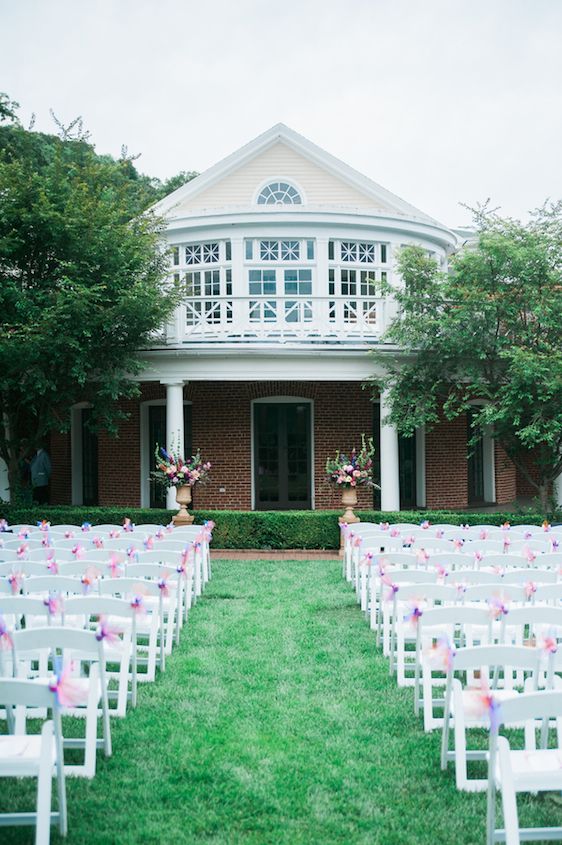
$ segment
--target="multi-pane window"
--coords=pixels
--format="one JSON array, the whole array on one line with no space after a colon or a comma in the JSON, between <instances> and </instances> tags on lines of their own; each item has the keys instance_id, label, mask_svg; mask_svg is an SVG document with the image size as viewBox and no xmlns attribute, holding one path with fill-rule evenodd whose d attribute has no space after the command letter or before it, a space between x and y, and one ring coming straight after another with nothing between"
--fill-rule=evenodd
<instances>
[{"instance_id":1,"label":"multi-pane window","mask_svg":"<svg viewBox=\"0 0 562 845\"><path fill-rule=\"evenodd\" d=\"M185 263L188 265L194 265L214 263L219 263L220 259L220 247L219 242L212 242L208 243L196 243L185 246Z\"/></svg>"},{"instance_id":2,"label":"multi-pane window","mask_svg":"<svg viewBox=\"0 0 562 845\"><path fill-rule=\"evenodd\" d=\"M293 205L302 204L302 200L299 193L293 186L286 182L282 181L278 182L273 182L264 187L260 193L257 202L261 205Z\"/></svg>"},{"instance_id":3,"label":"multi-pane window","mask_svg":"<svg viewBox=\"0 0 562 845\"><path fill-rule=\"evenodd\" d=\"M286 296L311 296L312 292L312 271L309 269L292 269L284 271L284 288ZM285 300L285 321L292 323L312 322L312 302L300 299L298 300Z\"/></svg>"},{"instance_id":4,"label":"multi-pane window","mask_svg":"<svg viewBox=\"0 0 562 845\"><path fill-rule=\"evenodd\" d=\"M372 242L354 241L338 241L330 240L328 244L328 257L329 261L336 261L348 264L386 264L388 260L388 255L387 244L380 244Z\"/></svg>"},{"instance_id":5,"label":"multi-pane window","mask_svg":"<svg viewBox=\"0 0 562 845\"><path fill-rule=\"evenodd\" d=\"M275 270L249 270L249 291L250 295L271 295L276 293L276 274Z\"/></svg>"},{"instance_id":6,"label":"multi-pane window","mask_svg":"<svg viewBox=\"0 0 562 845\"><path fill-rule=\"evenodd\" d=\"M295 295L310 296L312 293L312 271L309 269L284 270L284 287L286 295Z\"/></svg>"},{"instance_id":7,"label":"multi-pane window","mask_svg":"<svg viewBox=\"0 0 562 845\"><path fill-rule=\"evenodd\" d=\"M311 239L274 239L261 239L257 240L245 239L245 261L291 262L300 261L306 263L313 261L315 257L315 241Z\"/></svg>"}]
</instances>

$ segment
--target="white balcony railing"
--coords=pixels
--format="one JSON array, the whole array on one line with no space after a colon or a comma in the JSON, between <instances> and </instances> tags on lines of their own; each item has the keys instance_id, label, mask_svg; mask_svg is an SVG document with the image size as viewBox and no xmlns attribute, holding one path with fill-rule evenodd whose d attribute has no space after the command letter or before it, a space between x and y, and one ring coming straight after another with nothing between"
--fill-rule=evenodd
<instances>
[{"instance_id":1,"label":"white balcony railing","mask_svg":"<svg viewBox=\"0 0 562 845\"><path fill-rule=\"evenodd\" d=\"M295 342L313 343L317 342L356 343L376 342L384 331L387 321L394 311L394 303L380 298L355 296L336 296L318 297L301 295L189 297L178 309L174 323L168 328L167 343L236 342L270 342L274 343Z\"/></svg>"}]
</instances>

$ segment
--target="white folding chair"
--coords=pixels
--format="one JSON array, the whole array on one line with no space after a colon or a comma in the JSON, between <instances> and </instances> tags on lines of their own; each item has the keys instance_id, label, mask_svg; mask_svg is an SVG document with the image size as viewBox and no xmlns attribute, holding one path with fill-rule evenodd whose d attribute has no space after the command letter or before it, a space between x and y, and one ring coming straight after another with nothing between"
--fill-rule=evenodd
<instances>
[{"instance_id":1,"label":"white folding chair","mask_svg":"<svg viewBox=\"0 0 562 845\"><path fill-rule=\"evenodd\" d=\"M450 605L444 607L430 608L418 619L416 640L414 708L417 715L423 705L424 729L427 733L442 725L442 717L435 714L435 708L443 708L444 700L442 695L436 695L435 690L446 686L445 676L451 656L458 648L464 649L479 644L488 644L490 640L491 621L488 611L483 608Z\"/></svg>"},{"instance_id":2,"label":"white folding chair","mask_svg":"<svg viewBox=\"0 0 562 845\"><path fill-rule=\"evenodd\" d=\"M486 761L487 751L469 746L469 731L473 729L483 730L489 727L488 713L483 713L478 706L478 701L483 689L489 689L497 701L501 703L521 694L524 687L516 688L517 678L529 677L532 685L536 690L541 662L541 650L507 645L484 645L462 648L451 655L447 673L441 749L441 769L446 770L449 761L454 761L456 786L459 790L475 792L486 790L487 778L469 777L468 761ZM449 750L451 725L453 729L453 749ZM462 677L467 677L470 681L462 685ZM478 686L473 684L478 676Z\"/></svg>"},{"instance_id":3,"label":"white folding chair","mask_svg":"<svg viewBox=\"0 0 562 845\"><path fill-rule=\"evenodd\" d=\"M122 577L104 579L99 582L99 591L101 596L117 596L128 600L136 611L136 638L132 639L133 648L138 651L137 665L146 666L146 671L137 675L138 682L151 682L155 680L157 655L159 649L159 667L162 672L165 668L165 646L163 602L163 596L162 591L156 583L136 578ZM156 600L151 602L144 602L145 598Z\"/></svg>"},{"instance_id":4,"label":"white folding chair","mask_svg":"<svg viewBox=\"0 0 562 845\"><path fill-rule=\"evenodd\" d=\"M562 840L562 827L536 828L520 828L517 806L517 794L521 792L538 793L562 790L562 769L560 762L562 751L560 726L562 722L562 691L541 691L527 693L502 703L490 732L487 823L487 845L503 840L508 845L518 845L522 841ZM556 747L536 749L534 725L538 722L544 724L554 717L558 725ZM499 726L508 726L522 722L529 723L533 729L525 731L525 748L514 750L506 737L499 735ZM500 790L503 813L504 829L496 829L496 793Z\"/></svg>"},{"instance_id":5,"label":"white folding chair","mask_svg":"<svg viewBox=\"0 0 562 845\"><path fill-rule=\"evenodd\" d=\"M51 824L57 824L62 837L67 835L67 809L60 713L55 694L49 688L48 683L15 679L0 678L0 704L8 709L24 707L52 710L52 721L44 722L40 735L0 735L0 777L37 777L36 811L23 813L5 813L0 815L0 826L27 825L35 826L35 845L49 845ZM58 812L51 812L51 802L53 767L56 771L58 794Z\"/></svg>"},{"instance_id":6,"label":"white folding chair","mask_svg":"<svg viewBox=\"0 0 562 845\"><path fill-rule=\"evenodd\" d=\"M183 578L175 569L162 564L154 563L130 564L127 571L127 578L147 579L152 583L156 583L160 589L160 595L158 599L144 599L153 603L157 601L159 605L161 600L161 607L158 612L163 614L162 624L164 632L165 650L166 655L171 654L175 635L175 641L179 643L179 632L182 620Z\"/></svg>"},{"instance_id":7,"label":"white folding chair","mask_svg":"<svg viewBox=\"0 0 562 845\"><path fill-rule=\"evenodd\" d=\"M96 770L96 751L98 747L103 748L106 757L112 756L111 739L103 641L97 639L94 632L63 628L49 627L14 631L12 635L14 669L17 676L25 672L30 659L46 653L51 663L51 674L57 661L68 667L69 677L66 683L72 687L72 694L78 699L60 708L62 716L85 717L85 738L63 736L63 748L84 750L84 759L82 764L64 764L64 770L67 775L93 778ZM101 708L102 726L102 739L97 739L98 704ZM83 671L87 665L88 675Z\"/></svg>"},{"instance_id":8,"label":"white folding chair","mask_svg":"<svg viewBox=\"0 0 562 845\"><path fill-rule=\"evenodd\" d=\"M108 688L108 701L115 701L116 707L109 710L109 715L123 718L126 714L127 702L131 700L131 706L136 708L138 679L137 666L137 650L133 645L136 641L137 613L129 601L113 597L95 595L69 598L66 604L65 624L70 627L94 630L99 638L104 641L105 675L109 682L115 681L117 689Z\"/></svg>"}]
</instances>

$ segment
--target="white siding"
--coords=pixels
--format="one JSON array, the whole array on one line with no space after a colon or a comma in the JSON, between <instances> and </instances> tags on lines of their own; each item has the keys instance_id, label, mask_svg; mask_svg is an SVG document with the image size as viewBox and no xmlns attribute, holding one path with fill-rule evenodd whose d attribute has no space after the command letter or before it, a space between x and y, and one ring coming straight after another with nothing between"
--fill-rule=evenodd
<instances>
[{"instance_id":1,"label":"white siding","mask_svg":"<svg viewBox=\"0 0 562 845\"><path fill-rule=\"evenodd\" d=\"M278 142L252 160L204 191L192 198L187 199L175 210L175 214L184 211L188 212L227 207L248 206L253 202L257 190L266 180L283 178L292 182L302 190L308 203L315 204L356 207L364 209L378 207L373 199L357 190L326 171L282 142Z\"/></svg>"}]
</instances>

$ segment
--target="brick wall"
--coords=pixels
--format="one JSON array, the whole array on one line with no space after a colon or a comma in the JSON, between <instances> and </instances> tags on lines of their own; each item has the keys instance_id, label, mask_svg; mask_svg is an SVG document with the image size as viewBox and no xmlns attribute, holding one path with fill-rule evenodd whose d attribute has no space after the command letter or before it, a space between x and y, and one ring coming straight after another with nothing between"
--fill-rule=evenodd
<instances>
[{"instance_id":1,"label":"brick wall","mask_svg":"<svg viewBox=\"0 0 562 845\"><path fill-rule=\"evenodd\" d=\"M496 441L495 446L496 497L497 504L508 504L514 502L517 497L517 477L516 468L501 446Z\"/></svg>"},{"instance_id":2,"label":"brick wall","mask_svg":"<svg viewBox=\"0 0 562 845\"><path fill-rule=\"evenodd\" d=\"M50 483L50 504L56 504L63 505L71 503L71 460L70 433L66 433L62 434L57 432L52 432L50 436L50 441L48 447L52 465L52 473Z\"/></svg>"},{"instance_id":3,"label":"brick wall","mask_svg":"<svg viewBox=\"0 0 562 845\"><path fill-rule=\"evenodd\" d=\"M441 508L463 508L468 506L468 494L466 416L464 414L451 422L442 418L437 426L426 434L426 505L428 509Z\"/></svg>"}]
</instances>

